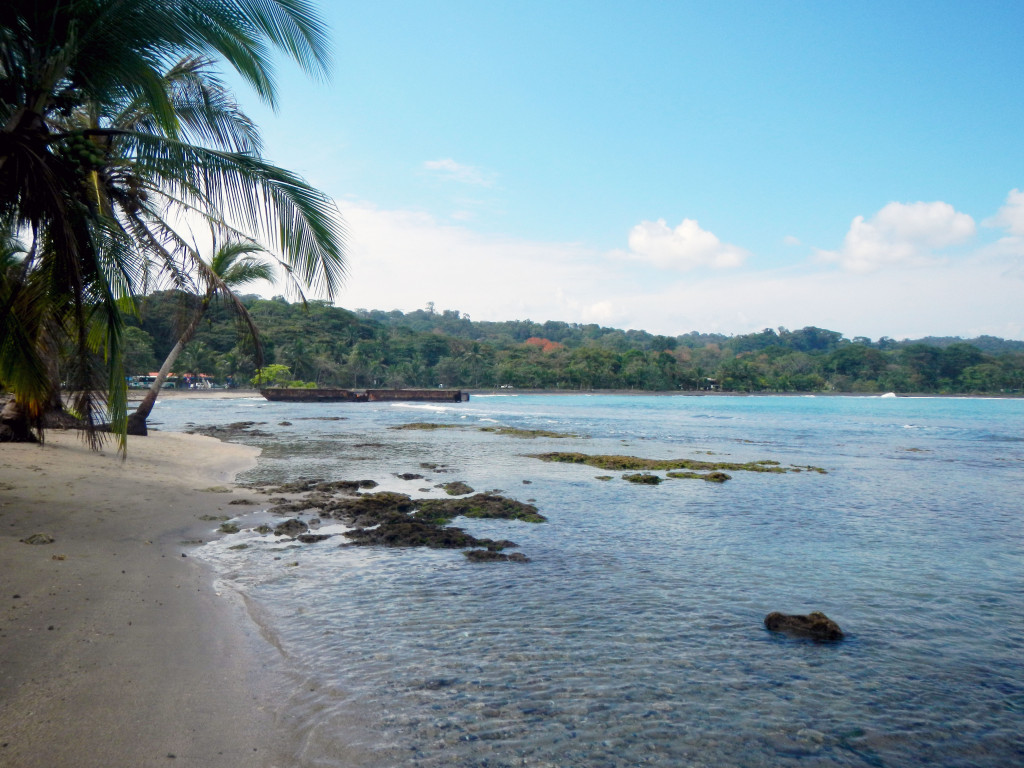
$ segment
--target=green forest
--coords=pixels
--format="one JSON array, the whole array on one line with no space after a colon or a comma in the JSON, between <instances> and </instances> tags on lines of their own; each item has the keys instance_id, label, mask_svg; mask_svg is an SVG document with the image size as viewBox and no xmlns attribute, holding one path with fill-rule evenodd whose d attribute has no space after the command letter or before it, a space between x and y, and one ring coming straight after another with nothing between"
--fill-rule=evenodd
<instances>
[{"instance_id":1,"label":"green forest","mask_svg":"<svg viewBox=\"0 0 1024 768\"><path fill-rule=\"evenodd\" d=\"M1024 389L1024 342L984 336L973 339L935 338L909 340L846 338L839 332L813 327L791 330L781 328L734 336L693 332L674 337L586 324L529 321L479 322L454 310L435 311L433 306L412 312L340 309L325 302L291 303L280 297L243 296L242 301L257 326L264 365L286 366L286 379L295 386L348 387L430 387L601 390L767 392L939 393L1020 394ZM175 373L207 374L220 384L248 386L255 374L259 358L256 343L226 307L214 305L178 359ZM156 371L199 302L196 296L167 290L137 299L141 312L126 331L126 372L136 375Z\"/></svg>"}]
</instances>

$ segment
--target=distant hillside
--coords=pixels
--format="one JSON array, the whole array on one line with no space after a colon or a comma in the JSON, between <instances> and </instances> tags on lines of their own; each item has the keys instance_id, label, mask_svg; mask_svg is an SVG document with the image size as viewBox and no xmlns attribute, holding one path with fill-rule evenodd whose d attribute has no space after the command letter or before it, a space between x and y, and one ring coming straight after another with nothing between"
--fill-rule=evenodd
<instances>
[{"instance_id":1,"label":"distant hillside","mask_svg":"<svg viewBox=\"0 0 1024 768\"><path fill-rule=\"evenodd\" d=\"M741 392L863 392L1014 393L1024 391L1024 342L982 337L977 339L939 338L896 341L889 339L845 338L840 332L814 327L791 330L780 328L733 336L693 331L675 336L558 321L474 321L458 312L346 310L317 301L304 305L249 296L242 299L260 330L264 362L286 366L294 380L334 386L501 387L556 389L713 390ZM245 383L254 375L258 354L253 341L239 334L239 327L225 307L214 307L180 359L180 369ZM141 298L141 318L127 333L131 373L154 371L173 344L196 298L172 291Z\"/></svg>"}]
</instances>

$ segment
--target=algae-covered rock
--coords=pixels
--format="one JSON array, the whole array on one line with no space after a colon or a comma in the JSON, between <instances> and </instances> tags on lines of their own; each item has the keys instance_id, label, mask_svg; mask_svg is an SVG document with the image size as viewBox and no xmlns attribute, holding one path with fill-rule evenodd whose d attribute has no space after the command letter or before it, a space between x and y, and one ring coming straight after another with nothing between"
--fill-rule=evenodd
<instances>
[{"instance_id":1,"label":"algae-covered rock","mask_svg":"<svg viewBox=\"0 0 1024 768\"><path fill-rule=\"evenodd\" d=\"M308 532L308 525L300 519L293 518L283 522L274 528L274 534L278 536L287 536L291 538L295 538L300 535Z\"/></svg>"},{"instance_id":2,"label":"algae-covered rock","mask_svg":"<svg viewBox=\"0 0 1024 768\"><path fill-rule=\"evenodd\" d=\"M782 467L778 461L767 459L748 462L714 462L691 459L652 459L623 455L593 455L576 452L549 452L540 454L533 454L529 457L551 462L583 464L606 470L651 470L736 471L782 474L789 472L810 471L826 474L825 470L819 467L801 466Z\"/></svg>"},{"instance_id":3,"label":"algae-covered rock","mask_svg":"<svg viewBox=\"0 0 1024 768\"><path fill-rule=\"evenodd\" d=\"M789 615L778 612L772 612L765 617L764 622L767 629L796 636L804 637L823 642L835 642L843 639L844 634L838 625L823 613L818 611L805 615Z\"/></svg>"},{"instance_id":4,"label":"algae-covered rock","mask_svg":"<svg viewBox=\"0 0 1024 768\"><path fill-rule=\"evenodd\" d=\"M638 473L636 474L626 474L622 476L622 479L635 484L657 485L664 481L660 476L646 473Z\"/></svg>"},{"instance_id":5,"label":"algae-covered rock","mask_svg":"<svg viewBox=\"0 0 1024 768\"><path fill-rule=\"evenodd\" d=\"M537 523L546 522L547 518L540 514L537 507L496 494L479 493L469 497L456 499L431 499L418 501L415 516L419 519L431 520L438 523L443 523L460 516L475 518L516 520Z\"/></svg>"},{"instance_id":6,"label":"algae-covered rock","mask_svg":"<svg viewBox=\"0 0 1024 768\"><path fill-rule=\"evenodd\" d=\"M337 499L322 507L322 514L358 527L372 526L396 517L404 517L415 508L411 497L405 494L390 492L371 493L348 498Z\"/></svg>"},{"instance_id":7,"label":"algae-covered rock","mask_svg":"<svg viewBox=\"0 0 1024 768\"><path fill-rule=\"evenodd\" d=\"M675 479L699 479L715 483L723 483L731 479L731 476L723 472L717 471L707 473L703 473L687 471L681 472L668 472L667 477Z\"/></svg>"},{"instance_id":8,"label":"algae-covered rock","mask_svg":"<svg viewBox=\"0 0 1024 768\"><path fill-rule=\"evenodd\" d=\"M239 532L240 528L237 524L229 522L225 522L220 525L218 529L221 533L228 534L234 534Z\"/></svg>"},{"instance_id":9,"label":"algae-covered rock","mask_svg":"<svg viewBox=\"0 0 1024 768\"><path fill-rule=\"evenodd\" d=\"M436 487L443 489L449 495L455 496L473 493L474 489L467 484L461 481L452 481L437 485Z\"/></svg>"},{"instance_id":10,"label":"algae-covered rock","mask_svg":"<svg viewBox=\"0 0 1024 768\"><path fill-rule=\"evenodd\" d=\"M462 552L466 558L472 562L492 562L497 561L530 562L530 559L521 553L512 553L508 554L498 551L474 549Z\"/></svg>"},{"instance_id":11,"label":"algae-covered rock","mask_svg":"<svg viewBox=\"0 0 1024 768\"><path fill-rule=\"evenodd\" d=\"M453 549L476 547L498 550L510 545L515 546L512 542L476 538L461 529L442 526L427 521L410 518L402 520L391 520L384 522L373 528L362 528L345 532L344 535L357 545L377 545L389 547L419 547Z\"/></svg>"},{"instance_id":12,"label":"algae-covered rock","mask_svg":"<svg viewBox=\"0 0 1024 768\"><path fill-rule=\"evenodd\" d=\"M493 427L480 427L479 431L527 439L533 439L542 437L559 439L566 438L580 438L580 435L569 433L561 433L548 430L538 429L526 429L504 426L497 426Z\"/></svg>"}]
</instances>

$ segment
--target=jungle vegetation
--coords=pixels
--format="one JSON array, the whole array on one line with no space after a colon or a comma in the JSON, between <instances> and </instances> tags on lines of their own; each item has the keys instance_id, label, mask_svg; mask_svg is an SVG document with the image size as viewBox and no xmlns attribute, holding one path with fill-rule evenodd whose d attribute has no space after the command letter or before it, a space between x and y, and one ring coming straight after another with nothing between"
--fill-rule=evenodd
<instances>
[{"instance_id":1,"label":"jungle vegetation","mask_svg":"<svg viewBox=\"0 0 1024 768\"><path fill-rule=\"evenodd\" d=\"M408 313L341 309L324 302L290 303L282 297L243 296L239 298L259 330L267 362L287 367L289 378L322 386L351 387L430 387L663 391L917 393L1024 393L1024 342L987 337L910 340L846 338L839 332L814 327L792 330L781 328L734 336L693 332L675 336L563 322L478 322L454 310L437 312L430 308ZM226 307L213 306L179 358L179 369L246 384L257 368L252 343L239 334L234 316ZM129 372L150 372L179 338L179 328L193 313L198 297L167 291L139 298L140 315L127 330Z\"/></svg>"}]
</instances>

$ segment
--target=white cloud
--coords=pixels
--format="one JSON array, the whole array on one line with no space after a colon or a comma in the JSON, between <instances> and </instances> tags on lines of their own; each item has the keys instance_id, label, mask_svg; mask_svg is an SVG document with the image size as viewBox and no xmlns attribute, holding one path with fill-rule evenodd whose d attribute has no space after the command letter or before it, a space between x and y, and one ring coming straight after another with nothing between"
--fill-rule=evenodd
<instances>
[{"instance_id":1,"label":"white cloud","mask_svg":"<svg viewBox=\"0 0 1024 768\"><path fill-rule=\"evenodd\" d=\"M938 201L929 203L921 202L907 204L890 202L870 219L858 216L854 219L839 251L818 251L821 260L837 262L849 271L864 273L895 266L920 266L934 263L936 251L965 242L975 234L975 223L969 215L957 212L950 204Z\"/></svg>"},{"instance_id":2,"label":"white cloud","mask_svg":"<svg viewBox=\"0 0 1024 768\"><path fill-rule=\"evenodd\" d=\"M479 320L531 319L597 323L673 335L693 330L741 333L782 325L792 328L814 325L839 331L847 335L917 337L931 334L972 336L983 333L1012 338L1024 338L1024 322L1019 309L1019 297L1024 294L1024 272L1019 268L1021 250L993 246L925 270L897 265L886 271L854 273L803 266L781 270L691 275L668 281L664 271L573 243L542 242L482 235L463 225L446 225L422 212L382 210L366 204L340 202L350 233L350 278L337 303L345 307L411 311L433 301L439 309L457 309Z\"/></svg>"},{"instance_id":3,"label":"white cloud","mask_svg":"<svg viewBox=\"0 0 1024 768\"><path fill-rule=\"evenodd\" d=\"M788 235L783 238L783 243L788 246L799 246L803 244L800 239L792 235Z\"/></svg>"},{"instance_id":4,"label":"white cloud","mask_svg":"<svg viewBox=\"0 0 1024 768\"><path fill-rule=\"evenodd\" d=\"M685 219L675 229L670 229L663 218L655 222L643 221L631 229L628 240L631 258L650 263L661 268L671 268L685 271L701 266L724 268L740 266L749 254L741 248L721 241L712 232L702 229L696 220Z\"/></svg>"},{"instance_id":5,"label":"white cloud","mask_svg":"<svg viewBox=\"0 0 1024 768\"><path fill-rule=\"evenodd\" d=\"M1017 189L1013 189L1009 193L1005 202L996 215L982 222L985 226L1006 228L1011 235L1024 236L1024 193Z\"/></svg>"},{"instance_id":6,"label":"white cloud","mask_svg":"<svg viewBox=\"0 0 1024 768\"><path fill-rule=\"evenodd\" d=\"M437 160L425 161L423 165L424 169L436 173L441 179L471 185L489 187L495 184L495 173L476 167L459 163L451 158L445 158Z\"/></svg>"}]
</instances>

